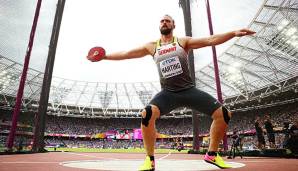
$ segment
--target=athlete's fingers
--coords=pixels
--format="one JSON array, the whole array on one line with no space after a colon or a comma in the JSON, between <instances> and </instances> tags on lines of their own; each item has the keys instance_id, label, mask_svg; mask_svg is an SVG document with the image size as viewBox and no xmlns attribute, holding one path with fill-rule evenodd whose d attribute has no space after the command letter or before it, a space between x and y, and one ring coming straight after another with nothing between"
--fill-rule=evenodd
<instances>
[{"instance_id":1,"label":"athlete's fingers","mask_svg":"<svg viewBox=\"0 0 298 171\"><path fill-rule=\"evenodd\" d=\"M255 34L257 32L247 29L242 29L240 30L235 32L235 36L240 37L242 36Z\"/></svg>"}]
</instances>

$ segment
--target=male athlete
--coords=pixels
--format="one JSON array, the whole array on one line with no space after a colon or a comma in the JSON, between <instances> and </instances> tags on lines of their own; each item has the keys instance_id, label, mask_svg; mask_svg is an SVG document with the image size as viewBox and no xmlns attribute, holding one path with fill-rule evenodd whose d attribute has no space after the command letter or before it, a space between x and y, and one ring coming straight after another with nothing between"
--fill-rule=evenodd
<instances>
[{"instance_id":1,"label":"male athlete","mask_svg":"<svg viewBox=\"0 0 298 171\"><path fill-rule=\"evenodd\" d=\"M218 154L218 146L224 135L231 117L231 113L214 98L210 95L196 88L194 83L191 77L188 62L188 53L190 50L210 46L221 44L235 37L239 37L254 34L255 32L247 29L243 29L215 35L205 38L182 37L180 38L173 36L173 31L175 27L175 23L172 17L168 15L164 15L161 19L159 29L160 29L161 37L157 41L153 41L132 50L106 54L102 59L109 60L120 60L143 57L147 55L151 55L156 63L159 73L161 86L162 90L156 95L153 98L141 113L142 117L141 124L144 146L146 152L146 156L144 164L140 166L139 170L155 170L154 149L156 138L155 121L162 115L166 114L179 107L187 107L212 116L213 121L210 130L210 143L208 151L205 156L204 160L221 168L230 168ZM98 61L90 57L87 58L93 62Z\"/></svg>"}]
</instances>

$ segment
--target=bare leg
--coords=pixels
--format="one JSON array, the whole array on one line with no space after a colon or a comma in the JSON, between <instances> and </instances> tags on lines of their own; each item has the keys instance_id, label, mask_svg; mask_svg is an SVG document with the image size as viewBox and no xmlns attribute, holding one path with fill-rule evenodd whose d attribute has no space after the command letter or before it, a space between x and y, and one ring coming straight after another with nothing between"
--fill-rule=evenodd
<instances>
[{"instance_id":1,"label":"bare leg","mask_svg":"<svg viewBox=\"0 0 298 171\"><path fill-rule=\"evenodd\" d=\"M213 122L212 122L210 130L210 143L208 151L214 151L214 152L218 151L219 144L220 142L223 138L226 132L227 126L228 126L226 122L224 120L222 109L222 107L221 107L217 109L212 115ZM228 114L231 118L231 112L230 112Z\"/></svg>"},{"instance_id":2,"label":"bare leg","mask_svg":"<svg viewBox=\"0 0 298 171\"><path fill-rule=\"evenodd\" d=\"M142 124L141 125L143 139L144 147L146 151L147 156L154 156L154 150L156 139L156 135L155 122L158 117L159 119L160 113L160 112L157 106L151 105L152 113L152 115L149 121L148 127ZM142 113L142 117L144 118L146 117L146 113L145 109Z\"/></svg>"}]
</instances>

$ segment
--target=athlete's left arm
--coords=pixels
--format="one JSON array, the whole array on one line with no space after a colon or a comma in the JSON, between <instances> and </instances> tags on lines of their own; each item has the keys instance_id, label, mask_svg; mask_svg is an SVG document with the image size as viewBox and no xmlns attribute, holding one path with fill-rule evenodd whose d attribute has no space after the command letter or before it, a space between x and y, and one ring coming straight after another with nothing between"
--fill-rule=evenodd
<instances>
[{"instance_id":1,"label":"athlete's left arm","mask_svg":"<svg viewBox=\"0 0 298 171\"><path fill-rule=\"evenodd\" d=\"M251 35L255 33L254 31L247 29L241 29L239 30L233 31L221 34L212 35L212 36L205 38L197 38L187 37L185 40L185 48L189 50L191 49L195 49L204 47L208 46L212 46L216 45L221 44L235 37L240 37L248 35Z\"/></svg>"}]
</instances>

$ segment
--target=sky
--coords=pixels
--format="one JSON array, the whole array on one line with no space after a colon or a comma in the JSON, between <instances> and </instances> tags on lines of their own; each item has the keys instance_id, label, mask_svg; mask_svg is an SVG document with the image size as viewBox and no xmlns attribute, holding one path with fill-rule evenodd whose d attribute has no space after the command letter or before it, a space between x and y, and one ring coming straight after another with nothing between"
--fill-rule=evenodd
<instances>
[{"instance_id":1,"label":"sky","mask_svg":"<svg viewBox=\"0 0 298 171\"><path fill-rule=\"evenodd\" d=\"M126 50L140 46L148 42L157 40L160 36L159 27L160 18L165 14L169 14L175 19L176 27L174 31L174 35L181 37L185 36L183 16L182 10L178 4L178 0L104 0L106 1L92 0L85 1L79 0L66 1L56 54L53 76L69 79L96 82L137 82L158 81L159 79L156 66L151 56L146 56L142 58L117 61L110 61L90 62L86 58L89 49L95 46L99 46L104 47L107 53ZM247 27L257 12L263 2L259 0L210 0L214 31L215 34ZM192 7L193 37L207 37L209 34L205 4L205 0L193 0ZM211 47L195 50L195 64L196 70L198 70L212 61ZM217 46L217 52L218 56L226 50L236 39L234 39L224 44Z\"/></svg>"}]
</instances>

